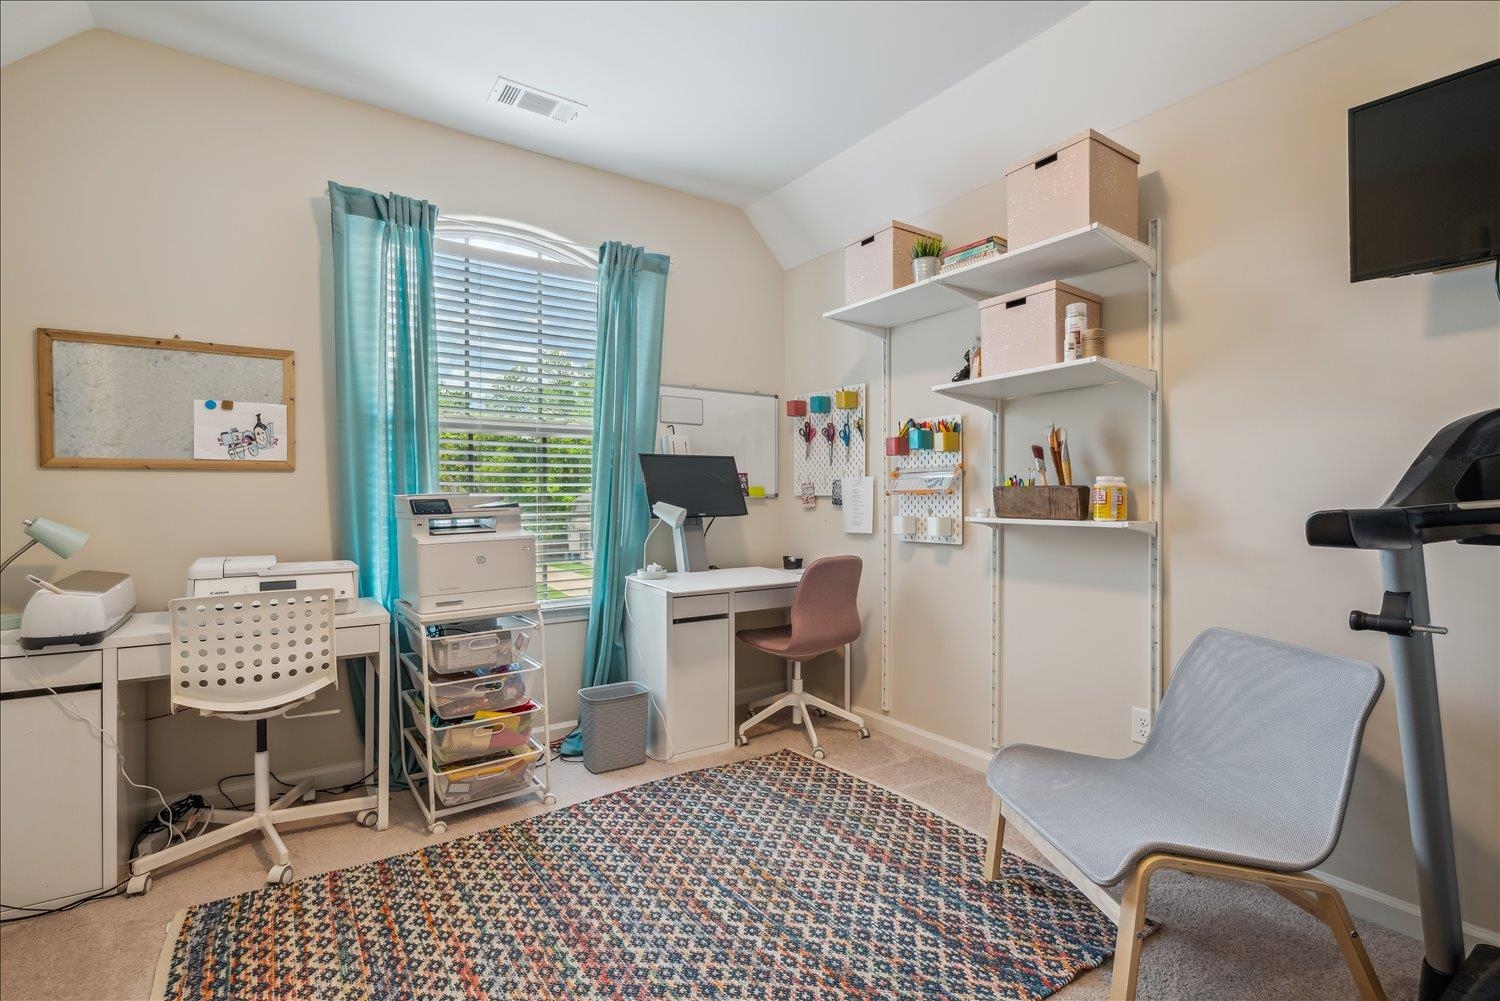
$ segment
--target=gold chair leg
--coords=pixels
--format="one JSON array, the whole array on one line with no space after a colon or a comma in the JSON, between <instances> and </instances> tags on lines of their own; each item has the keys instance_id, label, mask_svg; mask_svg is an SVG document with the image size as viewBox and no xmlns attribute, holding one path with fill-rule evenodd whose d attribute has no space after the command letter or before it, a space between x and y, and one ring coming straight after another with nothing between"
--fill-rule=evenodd
<instances>
[{"instance_id":1,"label":"gold chair leg","mask_svg":"<svg viewBox=\"0 0 1500 1001\"><path fill-rule=\"evenodd\" d=\"M1140 861L1125 878L1117 936L1117 943L1112 969L1110 1001L1135 1001L1149 892L1149 881L1163 856L1151 855Z\"/></svg>"},{"instance_id":2,"label":"gold chair leg","mask_svg":"<svg viewBox=\"0 0 1500 1001\"><path fill-rule=\"evenodd\" d=\"M1323 907L1322 920L1331 930L1342 955L1363 1001L1387 1001L1382 986L1351 917L1339 893L1329 886L1327 892L1319 894Z\"/></svg>"},{"instance_id":3,"label":"gold chair leg","mask_svg":"<svg viewBox=\"0 0 1500 1001\"><path fill-rule=\"evenodd\" d=\"M992 799L992 807L988 841L983 864L983 877L986 882L997 880L1001 872L1003 853L1003 842L1006 823L1002 810L1002 802L996 794Z\"/></svg>"}]
</instances>

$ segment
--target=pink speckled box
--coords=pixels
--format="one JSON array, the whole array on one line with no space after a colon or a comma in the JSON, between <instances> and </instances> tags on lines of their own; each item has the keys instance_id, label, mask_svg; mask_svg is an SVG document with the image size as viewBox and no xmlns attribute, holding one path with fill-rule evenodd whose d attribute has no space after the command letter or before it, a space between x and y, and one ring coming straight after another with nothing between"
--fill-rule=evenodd
<instances>
[{"instance_id":1,"label":"pink speckled box","mask_svg":"<svg viewBox=\"0 0 1500 1001\"><path fill-rule=\"evenodd\" d=\"M1008 234L1011 251L1099 222L1132 238L1138 238L1139 213L1137 180L1139 155L1091 129L1047 149L1006 171Z\"/></svg>"},{"instance_id":2,"label":"pink speckled box","mask_svg":"<svg viewBox=\"0 0 1500 1001\"><path fill-rule=\"evenodd\" d=\"M1101 300L1090 293L1062 282L1053 281L1006 295L985 300L979 303L982 367L985 376L1059 363L1063 361L1063 341L1066 307L1073 302L1086 302L1089 327L1101 327Z\"/></svg>"},{"instance_id":3,"label":"pink speckled box","mask_svg":"<svg viewBox=\"0 0 1500 1001\"><path fill-rule=\"evenodd\" d=\"M918 236L936 237L940 235L898 221L893 221L887 225L858 237L844 247L845 274L845 304L851 304L911 284L913 280L911 252L912 244Z\"/></svg>"}]
</instances>

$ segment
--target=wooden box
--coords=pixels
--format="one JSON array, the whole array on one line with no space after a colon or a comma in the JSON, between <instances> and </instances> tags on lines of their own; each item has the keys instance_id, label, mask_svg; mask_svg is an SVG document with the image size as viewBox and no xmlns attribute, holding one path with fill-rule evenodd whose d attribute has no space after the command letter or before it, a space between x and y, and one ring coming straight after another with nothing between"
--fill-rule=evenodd
<instances>
[{"instance_id":1,"label":"wooden box","mask_svg":"<svg viewBox=\"0 0 1500 1001\"><path fill-rule=\"evenodd\" d=\"M979 305L981 348L984 375L992 375L1054 364L1062 363L1066 308L1071 303L1082 302L1087 304L1088 328L1102 327L1102 303L1097 296L1063 282L1048 282L1008 295L984 300Z\"/></svg>"},{"instance_id":2,"label":"wooden box","mask_svg":"<svg viewBox=\"0 0 1500 1001\"><path fill-rule=\"evenodd\" d=\"M1006 171L1007 193L1007 234L1010 246L1018 249L1087 226L1096 222L1138 239L1139 213L1137 180L1139 155L1092 130L1072 136Z\"/></svg>"},{"instance_id":3,"label":"wooden box","mask_svg":"<svg viewBox=\"0 0 1500 1001\"><path fill-rule=\"evenodd\" d=\"M1070 486L998 486L993 489L994 509L996 517L1047 520L1089 520L1089 505L1090 487L1074 485Z\"/></svg>"},{"instance_id":4,"label":"wooden box","mask_svg":"<svg viewBox=\"0 0 1500 1001\"><path fill-rule=\"evenodd\" d=\"M844 247L845 283L845 304L852 304L913 283L912 246L918 236L936 237L940 235L897 221L855 239Z\"/></svg>"}]
</instances>

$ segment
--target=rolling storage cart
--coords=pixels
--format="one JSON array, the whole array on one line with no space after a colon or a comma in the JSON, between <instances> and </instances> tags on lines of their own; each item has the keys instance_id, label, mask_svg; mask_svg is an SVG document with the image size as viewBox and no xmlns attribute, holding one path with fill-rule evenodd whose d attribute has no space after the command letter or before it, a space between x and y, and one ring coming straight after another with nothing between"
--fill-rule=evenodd
<instances>
[{"instance_id":1,"label":"rolling storage cart","mask_svg":"<svg viewBox=\"0 0 1500 1001\"><path fill-rule=\"evenodd\" d=\"M404 600L395 609L398 626L397 651L402 670L403 740L413 755L402 755L407 784L427 820L429 834L445 833L447 816L535 793L548 805L555 803L550 784L543 617L537 604L441 613L420 613ZM414 772L409 761L414 755L419 767Z\"/></svg>"}]
</instances>

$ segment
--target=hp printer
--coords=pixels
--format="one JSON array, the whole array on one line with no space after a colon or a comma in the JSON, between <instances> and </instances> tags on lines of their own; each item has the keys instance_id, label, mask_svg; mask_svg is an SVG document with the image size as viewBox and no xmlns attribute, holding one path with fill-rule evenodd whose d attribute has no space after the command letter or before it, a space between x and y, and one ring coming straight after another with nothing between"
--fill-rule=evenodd
<instances>
[{"instance_id":1,"label":"hp printer","mask_svg":"<svg viewBox=\"0 0 1500 1001\"><path fill-rule=\"evenodd\" d=\"M196 560L189 569L186 590L187 597L216 597L274 591L330 588L334 591L336 613L353 611L358 599L358 566L353 562L340 560L282 563L269 554L256 556L206 557Z\"/></svg>"},{"instance_id":2,"label":"hp printer","mask_svg":"<svg viewBox=\"0 0 1500 1001\"><path fill-rule=\"evenodd\" d=\"M396 496L399 543L399 596L419 613L501 608L533 604L536 599L536 550L534 537L522 528L520 506L490 494L422 494Z\"/></svg>"}]
</instances>

